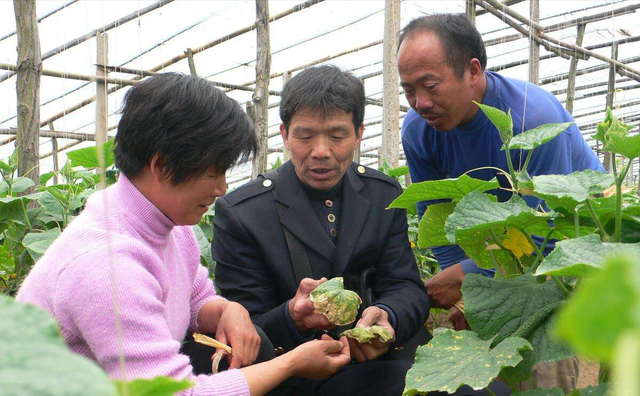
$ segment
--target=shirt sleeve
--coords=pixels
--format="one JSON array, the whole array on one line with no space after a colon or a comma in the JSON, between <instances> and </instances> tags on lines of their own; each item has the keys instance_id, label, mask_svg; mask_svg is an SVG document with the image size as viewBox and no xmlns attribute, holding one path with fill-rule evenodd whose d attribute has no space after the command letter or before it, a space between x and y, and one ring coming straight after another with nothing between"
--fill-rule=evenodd
<instances>
[{"instance_id":1,"label":"shirt sleeve","mask_svg":"<svg viewBox=\"0 0 640 396\"><path fill-rule=\"evenodd\" d=\"M54 305L56 315L65 331L84 341L98 364L105 369L111 378L118 379L152 378L160 376L167 376L178 380L186 379L194 383L193 387L180 394L189 396L214 395L228 396L235 395L249 395L248 383L240 370L231 370L211 376L193 374L188 357L179 353L180 343L172 334L166 315L166 297L169 291L166 283L167 272L157 258L141 244L123 244L113 246L117 264L110 268L107 249L98 249L82 255L69 264L59 276ZM126 370L124 377L120 369L119 351L124 351L126 362ZM120 330L116 326L116 319L120 324ZM110 278L115 280L113 286Z\"/></svg>"}]
</instances>

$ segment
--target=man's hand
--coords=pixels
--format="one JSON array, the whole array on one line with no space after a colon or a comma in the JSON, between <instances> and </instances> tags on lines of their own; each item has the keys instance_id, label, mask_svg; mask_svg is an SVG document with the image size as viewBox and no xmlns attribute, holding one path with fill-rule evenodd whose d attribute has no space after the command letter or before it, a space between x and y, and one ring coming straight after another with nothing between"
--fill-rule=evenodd
<instances>
[{"instance_id":1,"label":"man's hand","mask_svg":"<svg viewBox=\"0 0 640 396\"><path fill-rule=\"evenodd\" d=\"M458 263L438 273L425 283L432 307L449 309L458 301L462 298L461 287L465 275L460 264Z\"/></svg>"},{"instance_id":2,"label":"man's hand","mask_svg":"<svg viewBox=\"0 0 640 396\"><path fill-rule=\"evenodd\" d=\"M290 300L288 306L290 316L295 326L302 335L311 330L328 330L337 327L330 323L327 318L323 315L315 312L313 304L310 299L310 292L320 285L328 280L325 278L318 280L314 280L310 278L304 278L301 282L294 298Z\"/></svg>"},{"instance_id":3,"label":"man's hand","mask_svg":"<svg viewBox=\"0 0 640 396\"><path fill-rule=\"evenodd\" d=\"M227 301L223 308L217 326L215 337L217 340L232 347L232 355L230 361L230 369L238 368L250 365L256 360L259 352L261 340L250 318L248 311L238 303Z\"/></svg>"},{"instance_id":4,"label":"man's hand","mask_svg":"<svg viewBox=\"0 0 640 396\"><path fill-rule=\"evenodd\" d=\"M450 310L448 318L451 323L452 323L454 330L458 331L463 330L471 330L467 323L465 318L464 313L454 306Z\"/></svg>"},{"instance_id":5,"label":"man's hand","mask_svg":"<svg viewBox=\"0 0 640 396\"><path fill-rule=\"evenodd\" d=\"M356 325L358 327L368 327L373 325L377 325L383 327L389 331L393 338L384 344L377 338L376 338L367 343L360 343L353 339L348 338L352 356L360 363L367 361L373 360L386 353L391 345L395 340L395 332L388 319L388 312L380 307L374 306L369 306L363 313L361 318Z\"/></svg>"},{"instance_id":6,"label":"man's hand","mask_svg":"<svg viewBox=\"0 0 640 396\"><path fill-rule=\"evenodd\" d=\"M291 370L298 376L311 379L325 379L334 374L342 367L350 362L349 346L346 337L342 337L337 342L327 335L323 335L320 340L309 341L299 346L285 355L290 361Z\"/></svg>"}]
</instances>

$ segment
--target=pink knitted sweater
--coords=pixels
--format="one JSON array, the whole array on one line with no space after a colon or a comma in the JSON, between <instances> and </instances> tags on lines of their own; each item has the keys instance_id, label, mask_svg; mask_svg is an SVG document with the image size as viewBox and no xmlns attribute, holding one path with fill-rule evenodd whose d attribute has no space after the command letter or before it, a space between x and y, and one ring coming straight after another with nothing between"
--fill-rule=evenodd
<instances>
[{"instance_id":1,"label":"pink knitted sweater","mask_svg":"<svg viewBox=\"0 0 640 396\"><path fill-rule=\"evenodd\" d=\"M196 329L198 312L205 303L218 298L205 268L200 265L199 249L191 227L177 226L147 199L125 176L121 175L118 182L104 191L93 194L82 212L52 245L33 268L20 289L16 299L40 307L54 316L60 324L63 337L71 350L96 361L115 379L149 378L163 376L191 380L196 385L181 395L249 395L248 383L240 370L232 370L211 376L193 374L188 357L178 353L183 337ZM118 305L122 327L122 339L117 336L115 315ZM124 374L119 363L119 350L124 351L125 361Z\"/></svg>"}]
</instances>

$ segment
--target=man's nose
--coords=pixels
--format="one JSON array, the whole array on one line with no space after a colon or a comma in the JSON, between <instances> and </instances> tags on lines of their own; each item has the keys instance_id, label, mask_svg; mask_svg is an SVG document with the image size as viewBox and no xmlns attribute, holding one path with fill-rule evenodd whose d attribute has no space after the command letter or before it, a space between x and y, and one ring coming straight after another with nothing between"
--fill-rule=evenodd
<instances>
[{"instance_id":1,"label":"man's nose","mask_svg":"<svg viewBox=\"0 0 640 396\"><path fill-rule=\"evenodd\" d=\"M330 157L330 147L329 143L328 138L320 138L316 140L316 141L312 150L312 154L313 158L325 159Z\"/></svg>"},{"instance_id":2,"label":"man's nose","mask_svg":"<svg viewBox=\"0 0 640 396\"><path fill-rule=\"evenodd\" d=\"M431 109L434 105L433 101L428 94L424 93L420 93L416 95L416 102L415 107L420 110L426 110Z\"/></svg>"}]
</instances>

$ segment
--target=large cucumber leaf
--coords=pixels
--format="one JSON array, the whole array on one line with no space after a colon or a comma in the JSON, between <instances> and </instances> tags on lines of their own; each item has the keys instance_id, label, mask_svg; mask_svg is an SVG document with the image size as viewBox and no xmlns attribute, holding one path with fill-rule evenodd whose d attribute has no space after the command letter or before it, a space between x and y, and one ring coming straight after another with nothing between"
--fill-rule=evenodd
<instances>
[{"instance_id":1,"label":"large cucumber leaf","mask_svg":"<svg viewBox=\"0 0 640 396\"><path fill-rule=\"evenodd\" d=\"M429 200L450 199L455 202L459 201L468 194L473 191L485 191L499 188L500 186L496 178L488 181L472 178L466 175L463 175L458 178L428 181L410 184L403 193L390 204L388 208L408 208L419 202Z\"/></svg>"},{"instance_id":2,"label":"large cucumber leaf","mask_svg":"<svg viewBox=\"0 0 640 396\"><path fill-rule=\"evenodd\" d=\"M546 143L554 138L571 126L574 122L569 122L567 123L552 123L541 125L535 128L528 130L517 135L512 138L508 145L510 149L532 150L541 145Z\"/></svg>"}]
</instances>

